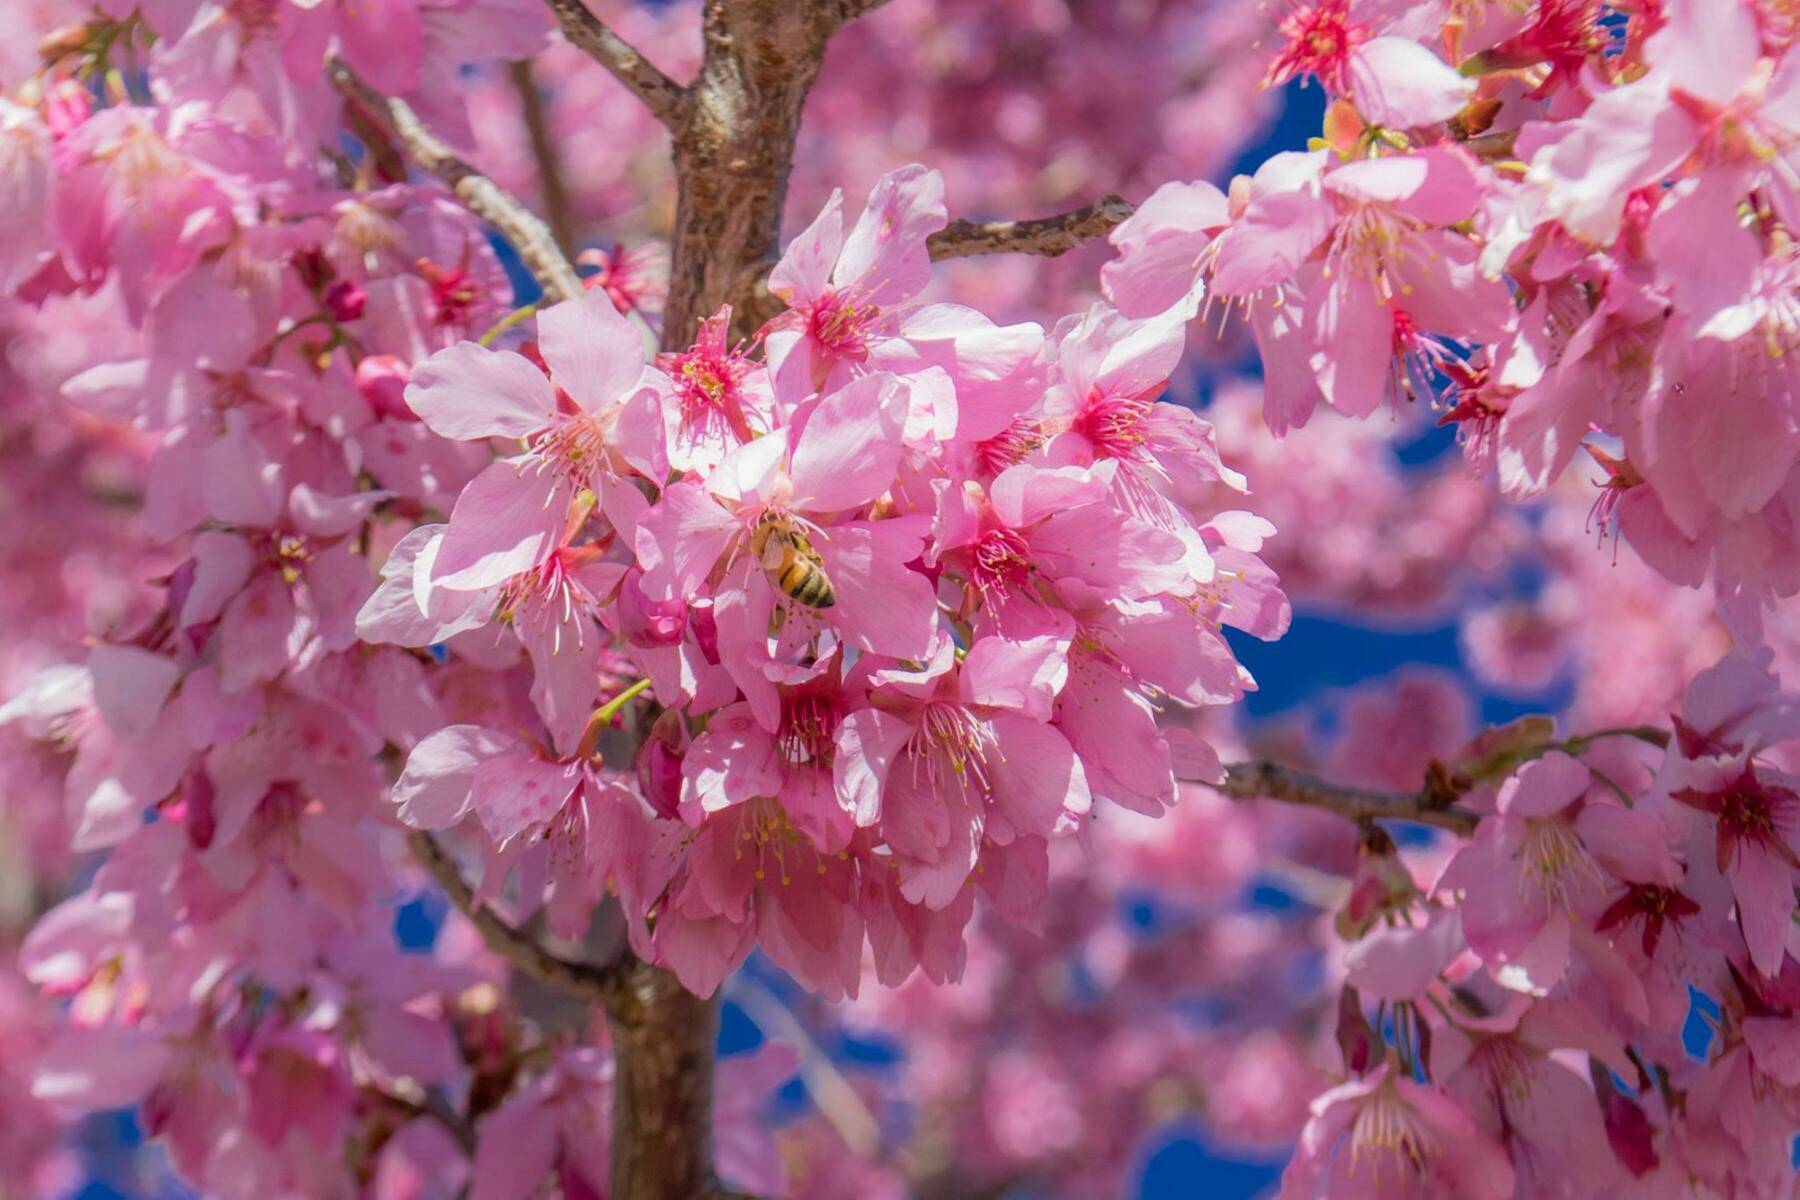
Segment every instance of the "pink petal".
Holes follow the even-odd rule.
[[[1327,236],[1336,220],[1332,204],[1320,192],[1317,181],[1324,162],[1323,155],[1285,152],[1270,159],[1257,173],[1257,182],[1268,180],[1269,187],[1256,189],[1246,210],[1219,242],[1211,283],[1213,293],[1223,296],[1247,296],[1290,278]]]
[[[682,760],[684,810],[691,805],[699,811],[682,815],[696,825],[703,816],[763,796],[778,794],[782,781],[781,761],[770,735],[761,729],[744,705],[712,716],[705,732],[695,738]]]
[[[1503,785],[1497,799],[1498,810],[1505,815],[1524,818],[1547,817],[1558,813],[1586,793],[1592,781],[1591,772],[1580,761],[1561,751],[1553,751],[1528,763]]]
[[[1433,909],[1424,924],[1417,926],[1379,926],[1344,950],[1346,981],[1366,997],[1392,1001],[1415,1001],[1465,947],[1458,911],[1453,909]]]
[[[790,460],[794,508],[817,512],[834,512],[858,507],[878,497],[891,488],[902,450],[902,435],[906,412],[905,398],[894,377],[886,374],[863,375],[822,400],[809,416]]]
[[[902,659],[921,659],[928,653],[937,624],[937,600],[930,580],[907,565],[917,560],[925,544],[926,523],[922,516],[837,525],[815,543],[837,597],[831,617],[847,639],[863,650]]]
[[[476,769],[483,763],[502,754],[519,754],[520,744],[512,736],[476,725],[452,725],[431,733],[413,748],[390,794],[402,822],[414,828],[434,830],[455,826],[469,810]]]
[[[153,1086],[172,1060],[172,1053],[161,1040],[129,1026],[104,1026],[85,1030],[69,1030],[58,1035],[37,1058],[31,1089],[32,1097],[47,1103],[64,1104],[90,1110],[123,1108],[140,1100]]]
[[[809,304],[825,290],[830,281],[832,266],[838,258],[844,240],[841,190],[835,190],[810,225],[789,243],[769,278],[770,291],[797,307]]]
[[[987,761],[995,808],[1013,834],[1050,835],[1064,816],[1081,816],[1091,809],[1091,796],[1086,776],[1066,737],[1054,727],[1021,717],[1001,715],[991,718],[998,753]]]
[[[569,502],[561,480],[528,456],[495,461],[469,482],[457,500],[430,578],[436,584],[465,591],[491,587],[540,564],[560,539]]]
[[[1774,978],[1779,974],[1786,956],[1786,938],[1795,908],[1794,873],[1789,865],[1759,842],[1740,838],[1734,859],[1727,868],[1745,941],[1756,969],[1767,978]]]
[[[646,349],[643,332],[627,318],[619,313],[603,288],[591,288],[578,300],[564,301],[538,313],[539,346],[556,385],[564,389],[585,412],[598,413],[627,397],[637,386],[644,372]]]
[[[1400,37],[1376,37],[1359,48],[1349,57],[1350,94],[1360,114],[1371,124],[1398,130],[1417,128],[1445,121],[1456,115],[1475,92],[1475,81],[1464,77],[1417,41]]]
[[[1485,189],[1472,160],[1456,150],[1431,148],[1404,155],[1353,161],[1335,169],[1323,178],[1325,189],[1356,202],[1388,205],[1417,220],[1436,225],[1452,225],[1468,219],[1479,205]]]
[[[1107,497],[1112,476],[1095,470],[1076,466],[1045,468],[1023,463],[1009,468],[998,476],[990,487],[989,494],[996,514],[1007,527],[1017,529],[1033,525],[1053,514],[1079,506],[1091,505]]]
[[[1754,9],[1742,5],[1713,3],[1709,0],[1669,0],[1664,11],[1668,22],[1646,45],[1646,57],[1654,66],[1668,72],[1673,83],[1683,91],[1717,106],[1727,105],[1745,88],[1762,50]]]
[[[890,767],[913,730],[912,725],[901,718],[877,709],[859,709],[845,718],[837,731],[834,776],[838,794],[851,809],[859,826],[866,827],[875,823],[882,811],[882,799]]]
[[[695,597],[739,528],[736,519],[709,496],[701,485],[688,479],[667,487],[660,500],[643,515],[638,524],[635,549],[644,572],[643,589],[654,598]]]
[[[583,767],[578,763],[553,763],[512,753],[487,759],[476,767],[473,778],[471,805],[490,837],[502,847],[523,831],[544,825],[562,809],[581,782]]]
[[[1170,182],[1161,186],[1108,238],[1120,255],[1101,269],[1102,286],[1108,298],[1126,317],[1143,317],[1162,313],[1185,300],[1184,313],[1199,306],[1199,258],[1218,230],[1228,222],[1228,204],[1224,194],[1211,184]]]
[[[1093,794],[1140,813],[1155,817],[1176,800],[1176,771],[1170,747],[1157,728],[1156,715],[1148,702],[1119,676],[1096,668],[1073,673],[1059,698],[1058,725],[1079,757]],[[1216,757],[1209,763],[1197,761],[1194,755],[1183,756],[1183,779],[1216,779],[1221,776]]]
[[[863,213],[846,239],[831,278],[834,287],[856,286],[860,301],[884,307],[916,295],[929,282],[931,266],[924,240],[947,224],[943,179],[938,172],[913,163],[882,176],[872,189]]]
[[[110,729],[121,739],[135,739],[147,733],[154,724],[182,671],[173,660],[135,646],[102,643],[93,647],[88,660],[95,704]]]
[[[287,668],[307,630],[298,621],[292,593],[280,577],[271,570],[262,573],[228,606],[218,630],[219,662],[222,687],[228,692],[237,692],[251,684],[273,678]]]
[[[435,434],[454,440],[477,440],[493,437],[520,438],[546,425],[555,408],[554,391],[542,371],[523,356],[509,352],[495,352],[468,340],[438,352],[414,367],[404,393],[405,402]]]
[[[602,637],[599,629],[584,608],[577,607],[566,613],[555,600],[531,603],[515,614],[514,629],[531,659],[534,674],[530,696],[560,754],[574,753],[595,704]]]
[[[1017,641],[992,636],[980,638],[970,647],[961,667],[959,680],[964,695],[971,704],[1016,710],[1036,721],[1049,721],[1054,700],[1069,677],[1068,655],[1073,624],[1064,618],[1063,624],[1070,628],[1059,636],[1048,635]]]

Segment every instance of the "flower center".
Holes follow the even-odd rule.
[[[751,432],[744,417],[740,384],[751,365],[748,359],[731,351],[717,352],[696,348],[679,354],[673,361],[671,373],[681,410],[683,426],[690,431],[730,431],[739,441],[748,440]]]
[[[1392,1161],[1403,1172],[1422,1173],[1435,1148],[1428,1131],[1423,1128],[1414,1110],[1395,1093],[1390,1085],[1384,1083],[1358,1111],[1351,1130],[1351,1160],[1353,1168],[1366,1155],[1374,1160],[1372,1174],[1379,1179],[1386,1164]]]
[[[1602,914],[1595,926],[1597,932],[1603,933],[1630,922],[1643,921],[1642,948],[1646,958],[1653,958],[1665,927],[1671,923],[1679,928],[1682,921],[1699,913],[1699,905],[1680,891],[1660,885],[1634,884]]]
[[[448,269],[441,267],[427,259],[420,259],[417,265],[418,272],[429,283],[434,309],[434,322],[441,326],[468,326],[473,310],[481,298],[480,290],[467,268],[467,263]]]
[[[1370,29],[1349,19],[1349,0],[1321,0],[1319,4],[1297,8],[1277,27],[1287,43],[1271,64],[1264,79],[1264,87],[1277,85],[1299,76],[1312,76],[1336,93],[1348,91],[1347,70],[1351,53],[1371,37]]]
[[[1751,840],[1770,842],[1780,837],[1776,797],[1766,790],[1753,790],[1740,787],[1723,794],[1720,803],[1718,817],[1721,832],[1729,834],[1734,840]]]
[[[1390,386],[1395,397],[1403,396],[1409,401],[1421,398],[1435,400],[1442,389],[1440,382],[1451,366],[1460,362],[1442,340],[1423,331],[1405,310],[1394,308],[1392,312]]]
[[[1522,862],[1521,889],[1526,894],[1535,888],[1550,909],[1569,909],[1574,897],[1590,883],[1600,882],[1599,871],[1571,824],[1560,816],[1529,820],[1520,852]]]
[[[989,790],[988,755],[998,752],[991,729],[966,708],[958,704],[934,700],[927,705],[918,725],[907,744],[916,783],[919,771],[923,770],[926,783],[934,789],[948,786],[965,793],[971,786],[984,795]]]
[[[578,609],[584,611],[595,602],[576,575],[576,570],[599,556],[596,547],[564,547],[558,549],[536,567],[513,576],[501,585],[494,610],[494,621],[513,623],[522,609],[535,608],[540,612],[557,613],[560,617],[553,635],[553,652],[559,652],[562,630],[565,625],[574,625],[578,648],[585,642],[585,621],[576,619]]]
[[[585,487],[592,482],[596,472],[607,460],[607,436],[601,420],[591,413],[556,413],[549,425],[527,436],[524,440],[526,446],[543,468],[556,470],[575,488]]]
[[[881,310],[876,306],[862,303],[835,291],[828,290],[815,302],[808,319],[808,335],[831,356],[841,359],[860,360],[866,357],[869,327]]]
[[[1143,446],[1145,439],[1143,424],[1153,402],[1142,397],[1103,396],[1095,393],[1077,420],[1075,427],[1103,456],[1122,459],[1137,459],[1144,456]]]
[[[770,874],[769,867],[773,863],[775,876],[784,887],[792,884],[794,874],[809,856],[815,864],[816,875],[826,874],[826,865],[811,841],[791,820],[779,803],[772,798],[760,797],[740,806],[739,843],[735,857],[742,860],[747,844],[756,861],[754,876],[758,882],[766,881]]]
[[[793,766],[815,765],[827,768],[835,760],[835,735],[844,715],[841,707],[833,698],[816,694],[801,694],[784,697],[778,741],[786,761]]]
[[[976,451],[983,469],[988,473],[997,475],[1008,467],[1022,461],[1032,452],[1043,444],[1043,436],[1035,424],[1019,417],[1005,430],[977,444]]]
[[[985,597],[996,597],[1026,586],[1030,581],[1031,565],[1028,545],[1022,535],[1010,529],[996,528],[985,532],[976,543],[973,553],[975,583]]]

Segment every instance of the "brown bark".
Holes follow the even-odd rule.
[[[724,304],[749,295],[775,254],[801,113],[832,32],[870,5],[850,0],[707,0],[704,13],[705,52],[700,77],[660,113],[671,123],[678,190],[669,296],[664,315],[663,349],[689,345],[700,322]],[[711,1107],[718,1000],[695,998],[666,970],[639,963],[631,968],[624,989],[608,1006],[617,1072],[613,1105],[612,1190],[613,1200],[706,1200],[730,1195],[712,1174]],[[749,332],[740,316],[738,336]]]
[[[1051,217],[1004,221],[977,222],[957,219],[929,238],[928,247],[933,261],[997,253],[1022,253],[1053,258],[1106,235],[1133,214],[1135,207],[1116,194],[1110,194],[1086,206]]]
[[[1465,836],[1473,832],[1478,816],[1453,805],[1456,797],[1429,786],[1415,793],[1384,792],[1333,783],[1299,769],[1265,760],[1228,764],[1224,782],[1210,785],[1222,794],[1238,799],[1271,799],[1290,804],[1327,811],[1354,821],[1397,820],[1432,825]]]
[[[548,119],[530,60],[520,60],[509,64],[509,76],[520,99],[522,116],[537,167],[545,218],[559,247],[566,256],[575,249],[576,232],[573,211],[563,171],[560,150],[549,128]]]
[[[619,37],[586,7],[582,0],[545,0],[569,41],[586,52],[636,95],[644,105],[666,125],[674,128],[684,97],[684,89],[668,77],[638,51]]]
[[[690,87],[675,128],[674,157],[678,186],[670,291],[664,318],[663,347],[676,348],[689,344],[699,323],[725,303],[750,297],[766,264],[774,259],[796,137],[806,96],[816,78],[830,35],[865,6],[837,0],[708,0],[704,13],[705,54],[700,75]]]
[[[623,987],[608,1007],[616,1066],[611,1155],[611,1195],[619,1200],[694,1200],[719,1193],[712,1162],[711,1124],[714,1053],[718,1024],[718,997],[696,998],[668,971],[636,961],[627,971]]]

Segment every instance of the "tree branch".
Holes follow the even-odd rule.
[[[1013,221],[977,222],[957,219],[928,239],[929,254],[934,261],[995,253],[1021,253],[1049,257],[1059,256],[1097,238],[1104,237],[1135,212],[1135,206],[1116,194],[1110,194],[1090,204],[1056,216]]]
[[[847,22],[868,14],[888,4],[892,0],[838,0],[842,20]]]
[[[409,833],[408,844],[415,859],[430,874],[457,909],[473,923],[488,948],[520,970],[547,985],[593,1003],[611,1005],[621,995],[626,978],[636,959],[627,949],[615,961],[602,965],[569,960],[552,953],[527,933],[505,922],[491,909],[479,903],[452,856],[429,833],[421,830]]]
[[[1446,804],[1443,793],[1427,789],[1412,793],[1386,792],[1334,784],[1315,775],[1266,760],[1227,765],[1225,782],[1209,785],[1222,794],[1235,799],[1271,799],[1330,812],[1353,821],[1402,820],[1431,825],[1465,836],[1475,831],[1477,815]]]
[[[366,85],[341,59],[332,58],[327,69],[335,87],[374,118],[387,125],[414,162],[443,181],[470,210],[494,226],[509,240],[548,294],[558,300],[579,298],[583,290],[580,281],[546,224],[515,197],[472,167],[426,126],[406,101],[385,96]]]
[[[664,125],[672,130],[679,126],[688,92],[616,34],[579,0],[545,0],[559,22],[565,37],[599,63],[635,94]]]
[[[521,103],[521,112],[536,166],[547,222],[560,249],[566,256],[575,246],[575,234],[573,210],[564,176],[560,150],[550,130],[541,95],[529,59],[509,63],[509,76]]]

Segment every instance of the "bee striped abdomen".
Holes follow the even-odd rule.
[[[779,514],[766,514],[757,528],[752,548],[771,584],[797,602],[815,608],[829,608],[835,604],[835,593],[819,555],[805,535],[790,520]]]

